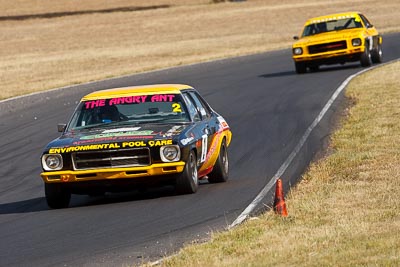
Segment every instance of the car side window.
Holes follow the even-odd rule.
[[[359,14],[359,15],[363,22],[366,28],[368,28],[372,27],[371,23],[369,22],[367,18],[363,15]]]
[[[194,103],[199,113],[201,114],[202,118],[203,119],[210,118],[211,116],[211,111],[208,106],[208,104],[207,106],[199,95],[198,97],[198,94],[194,92],[189,92],[190,95],[194,101]]]
[[[192,98],[185,92],[186,93],[182,93],[183,98],[184,98],[187,105],[188,112],[195,122],[197,121],[201,121],[201,117],[200,114],[197,109]]]

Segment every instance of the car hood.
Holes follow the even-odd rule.
[[[303,37],[299,40],[293,44],[293,47],[306,46],[324,43],[332,42],[350,39],[360,37],[360,36],[363,31],[363,29],[356,28],[358,29],[351,29],[339,31],[323,33],[321,34],[311,36]]]
[[[113,144],[120,144],[124,142],[142,142],[142,144],[146,144],[160,140],[176,140],[190,128],[190,124],[181,125],[183,124],[176,125],[172,124],[149,124],[151,125],[127,126],[122,126],[108,127],[99,129],[99,128],[88,130],[83,130],[67,132],[60,137],[54,140],[48,144],[46,150],[57,147],[57,148],[79,146],[87,145],[104,144],[108,143]]]

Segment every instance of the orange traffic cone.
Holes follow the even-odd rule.
[[[287,218],[288,214],[284,198],[282,182],[281,179],[278,179],[276,183],[276,187],[274,205],[274,209],[275,213],[280,215]]]

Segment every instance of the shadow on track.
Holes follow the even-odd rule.
[[[263,78],[276,78],[288,76],[307,75],[313,74],[316,73],[320,73],[336,71],[344,70],[349,69],[355,69],[360,68],[362,67],[358,64],[351,64],[346,66],[342,65],[338,65],[320,68],[319,70],[315,71],[308,71],[307,73],[303,74],[298,74],[294,71],[296,70],[280,72],[263,74],[258,76],[258,77]]]
[[[319,69],[319,70],[311,72],[311,73],[326,72],[338,71],[350,69],[357,69],[362,68],[359,63],[351,64],[352,63],[345,65],[337,65],[324,67]]]
[[[66,209],[109,204],[128,202],[154,199],[173,196],[177,195],[173,186],[166,186],[158,188],[150,188],[145,191],[134,191],[123,193],[107,193],[106,195],[102,196],[91,197],[86,195],[72,195],[70,207]],[[0,204],[0,214],[18,214],[45,211],[52,211],[47,205],[45,197],[39,197],[31,199]]]
[[[295,71],[293,70],[294,71],[281,72],[265,74],[259,75],[260,78],[275,78],[289,76],[297,75]]]
[[[36,198],[20,201],[0,204],[0,214],[6,214],[25,213],[36,212],[46,210],[48,210],[48,205],[47,207],[46,201],[44,197],[38,197],[40,198]]]

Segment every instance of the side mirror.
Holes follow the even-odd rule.
[[[64,132],[65,128],[66,128],[66,124],[59,124],[57,125],[58,131],[59,132]]]
[[[295,40],[299,40],[299,37],[298,36],[294,36],[293,39]]]

